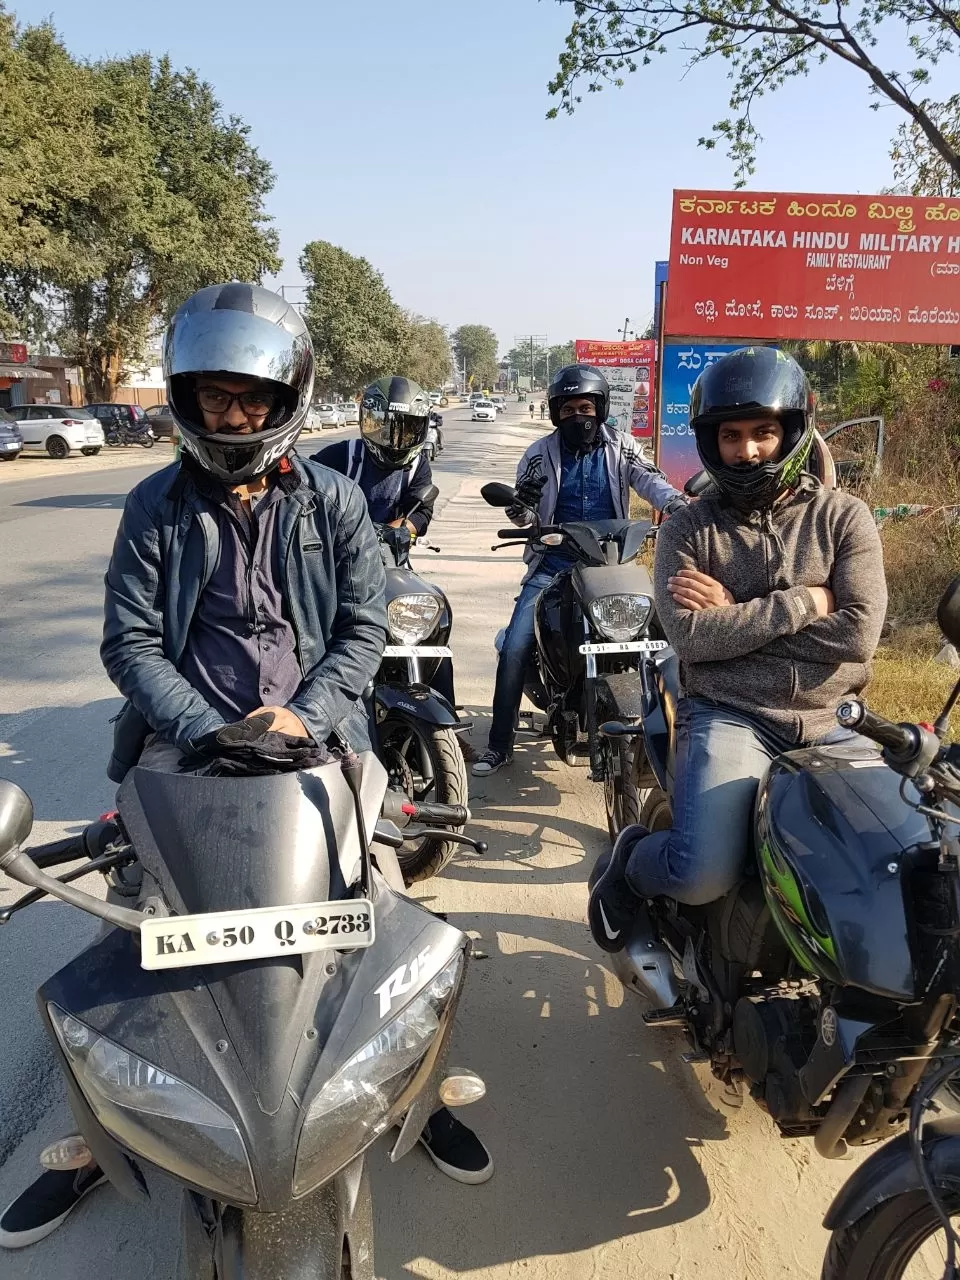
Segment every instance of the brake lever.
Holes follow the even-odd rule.
[[[475,839],[466,835],[442,829],[421,828],[407,831],[404,838],[405,842],[414,839],[425,837],[433,837],[465,845],[471,848],[477,853],[481,855],[485,854],[489,847],[487,842]]]
[[[106,872],[120,866],[128,865],[136,861],[136,855],[129,849],[111,854],[92,860],[60,877],[53,877],[61,884],[67,884],[92,872]],[[9,923],[13,914],[31,905],[49,895],[45,889],[35,888],[25,894],[7,907],[0,910],[0,926]]]

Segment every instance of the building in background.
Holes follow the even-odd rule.
[[[40,363],[29,360],[27,344],[18,342],[0,342],[0,407],[7,408],[31,402],[37,387],[43,388],[39,398],[47,399],[47,390],[67,392],[65,378],[62,386],[54,374]],[[52,395],[51,401],[56,401],[57,397]],[[65,396],[64,402],[71,402]]]

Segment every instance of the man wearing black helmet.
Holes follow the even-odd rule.
[[[603,373],[589,366],[575,365],[559,369],[548,388],[548,408],[555,430],[528,447],[517,470],[518,505],[506,510],[512,522],[525,527],[538,518],[541,524],[627,518],[632,491],[666,514],[686,505],[686,500],[647,458],[633,436],[607,426],[611,393]],[[534,646],[534,611],[536,598],[556,573],[569,566],[569,556],[562,551],[549,551],[529,543],[523,554],[528,568],[499,655],[488,747],[471,769],[475,776],[487,776],[510,763],[525,674]]]
[[[758,785],[772,756],[838,732],[835,717],[837,703],[865,686],[885,613],[886,591],[879,537],[870,511],[857,497],[826,488],[805,469],[814,438],[813,400],[805,375],[793,358],[771,348],[748,348],[732,353],[703,372],[693,390],[690,413],[699,455],[716,489],[667,523],[658,537],[654,591],[661,624],[680,659],[683,694],[677,708],[673,830],[649,834],[643,826],[627,827],[593,872],[588,921],[597,944],[610,953],[623,947],[644,898],[667,896],[695,906],[724,896],[740,879],[748,848],[750,819]]]

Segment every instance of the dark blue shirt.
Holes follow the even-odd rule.
[[[219,552],[214,571],[202,592],[187,638],[179,671],[228,724],[265,705],[282,706],[295,696],[303,678],[296,650],[296,637],[283,602],[276,521],[285,478],[278,476],[248,512],[238,498],[223,486],[198,483],[204,501],[216,518],[219,532]]]
[[[616,514],[610,488],[604,449],[598,446],[584,455],[576,455],[561,446],[561,467],[559,488],[553,523],[557,525],[576,521],[592,521],[614,519]],[[540,567],[553,574],[570,567],[573,557],[562,549],[546,553]]]

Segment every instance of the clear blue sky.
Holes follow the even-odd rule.
[[[705,153],[695,142],[727,108],[723,68],[683,76],[682,56],[665,57],[629,80],[626,88],[590,96],[573,118],[546,121],[547,89],[572,12],[570,6],[535,0],[353,0],[164,0],[158,4],[106,0],[9,0],[23,23],[51,17],[73,54],[95,58],[146,50],[192,67],[213,85],[226,111],[243,116],[278,177],[269,205],[281,238],[284,284],[301,281],[296,260],[305,241],[325,238],[374,263],[401,304],[453,327],[465,321],[490,324],[506,350],[517,333],[537,332],[558,343],[572,337],[613,338],[627,315],[640,329],[652,313],[653,262],[667,253],[672,188],[732,186],[732,166],[720,152]],[[872,113],[862,76],[840,67],[823,70],[764,100],[758,122],[764,135],[754,188],[871,193],[891,184],[888,143],[900,119],[893,107]]]

